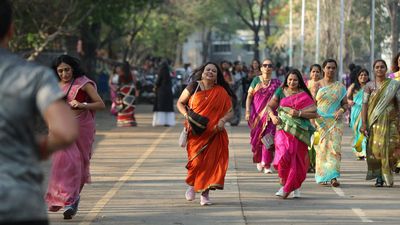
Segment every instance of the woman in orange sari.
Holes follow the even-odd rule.
[[[195,192],[201,192],[200,205],[210,205],[212,204],[209,198],[209,190],[223,189],[224,185],[224,180],[228,166],[228,145],[229,143],[227,133],[224,127],[226,122],[233,116],[231,98],[235,96],[224,79],[222,72],[216,63],[209,62],[193,72],[192,77],[193,82],[188,85],[179,98],[177,104],[177,109],[186,117],[185,126],[188,130],[187,145],[188,162],[186,166],[188,171],[186,181],[189,186],[185,194],[187,201],[193,201],[195,198]],[[190,116],[191,110],[203,117],[208,118],[208,123],[204,128],[202,133],[197,132],[194,126],[198,123]]]

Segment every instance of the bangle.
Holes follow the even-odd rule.
[[[186,119],[187,117],[187,113],[184,113],[183,115]]]
[[[219,120],[222,121],[225,125],[226,121],[222,119],[221,119]]]
[[[339,110],[343,110],[342,111],[343,114],[346,110],[345,109],[341,107]]]
[[[301,110],[299,110],[298,118],[299,117],[301,117]]]

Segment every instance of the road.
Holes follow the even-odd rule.
[[[350,149],[350,129],[346,129],[343,141],[342,177],[338,180],[342,183],[340,188],[325,187],[314,183],[313,174],[309,174],[302,187],[302,198],[283,200],[273,195],[279,188],[277,173],[267,174],[259,173],[253,163],[249,143],[249,130],[243,121],[238,127],[227,127],[230,140],[230,162],[225,184],[225,190],[211,192],[210,197],[215,204],[211,206],[199,206],[199,195],[194,202],[187,202],[183,196],[186,188],[185,181],[186,151],[178,146],[177,141],[181,128],[182,117],[177,114],[178,125],[174,127],[152,127],[152,105],[137,105],[137,115],[138,127],[122,128],[115,128],[115,119],[105,111],[97,114],[97,130],[95,150],[91,165],[92,177],[92,184],[86,186],[81,194],[81,201],[77,215],[71,220],[63,220],[62,212],[48,213],[52,225],[72,224],[89,225],[111,224],[116,225],[134,225],[139,224],[174,225],[221,224],[237,225],[280,224],[359,224],[371,222],[382,224],[400,224],[400,175],[395,175],[395,186],[391,188],[373,188],[374,181],[365,181],[366,161],[356,161]],[[48,163],[43,167],[48,171]]]

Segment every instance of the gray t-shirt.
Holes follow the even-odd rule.
[[[37,121],[37,117],[42,115],[48,106],[55,101],[62,98],[63,94],[58,86],[56,76],[53,71],[48,68],[27,62],[6,50],[0,47],[0,197],[1,201],[0,208],[0,223],[15,221],[40,220],[47,220],[47,216],[42,187],[43,175],[40,165],[39,152],[35,139],[35,124]]]

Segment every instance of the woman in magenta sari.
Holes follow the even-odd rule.
[[[62,151],[59,151],[52,155],[52,165],[49,179],[48,188],[45,198],[50,211],[56,212],[64,206],[64,219],[70,219],[76,214],[80,198],[79,195],[85,183],[90,183],[90,175],[89,164],[92,153],[92,145],[94,141],[95,131],[95,123],[94,118],[95,110],[104,109],[105,106],[96,89],[96,84],[85,76],[79,65],[79,60],[67,55],[62,55],[55,60],[53,64],[53,68],[56,72],[60,80],[59,85],[66,95],[66,100],[70,106],[79,125],[79,136],[75,142],[70,146]]]
[[[276,90],[281,85],[281,81],[277,79],[272,79],[273,65],[271,60],[267,59],[263,61],[261,68],[262,75],[254,77],[254,78],[248,90],[248,93],[246,101],[246,115],[245,117],[248,122],[250,130],[250,142],[252,147],[253,157],[253,163],[257,163],[257,169],[261,172],[264,168],[264,173],[273,173],[270,167],[273,160],[274,144],[273,138],[274,138],[276,128],[274,124],[270,122],[266,108],[268,102],[271,98]]]
[[[268,114],[272,121],[277,127],[275,138],[275,156],[273,164],[278,171],[282,187],[275,195],[287,198],[290,193],[294,191],[294,197],[300,197],[299,189],[305,179],[309,165],[308,150],[311,136],[315,130],[310,121],[310,119],[318,117],[317,110],[311,94],[304,82],[299,70],[295,69],[289,71],[282,86],[277,89],[274,95],[268,104],[267,109]],[[271,109],[278,107],[278,117]]]

